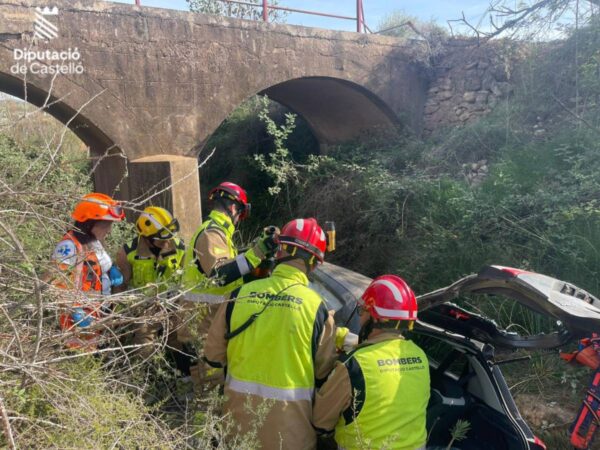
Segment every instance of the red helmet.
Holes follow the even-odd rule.
[[[240,216],[240,221],[248,217],[250,213],[251,205],[248,201],[248,199],[246,191],[238,185],[230,182],[223,182],[211,190],[208,198],[212,201],[223,197],[237,202],[242,205]]]
[[[400,277],[393,275],[385,275],[375,278],[364,292],[361,298],[362,305],[374,319],[408,320],[416,320],[418,308],[416,298],[413,292],[406,282]]]
[[[279,237],[279,243],[294,246],[304,250],[312,254],[322,263],[324,260],[324,254],[326,250],[326,236],[322,229],[314,218],[309,218],[305,219],[296,219],[289,222],[284,226]]]

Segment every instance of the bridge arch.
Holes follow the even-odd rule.
[[[281,81],[276,81],[266,87],[253,88],[250,92],[238,97],[237,101],[230,101],[230,105],[223,116],[213,117],[213,128],[205,140],[195,148],[196,152],[201,151],[212,136],[234,111],[255,95],[265,96],[302,117],[307,123],[323,150],[329,145],[344,143],[357,138],[366,133],[381,132],[395,132],[402,129],[405,125],[391,107],[376,94],[361,84],[331,76],[302,76]]]
[[[82,113],[77,111],[64,101],[41,88],[33,84],[7,74],[0,72],[0,91],[27,102],[42,109],[67,127],[89,148],[94,167],[93,178],[95,190],[113,195],[118,187],[120,188],[120,196],[126,195],[127,185],[121,182],[126,173],[127,162],[120,148],[98,127]]]
[[[375,94],[359,84],[338,78],[312,76],[292,79],[274,85],[260,92],[261,95],[266,95],[271,99],[287,107],[302,116],[308,123],[322,146],[349,141],[366,132],[396,129],[401,126],[399,119],[389,106]]]
[[[154,185],[156,179],[168,179],[173,187],[166,195],[165,206],[172,204],[175,214],[187,217],[185,229],[191,232],[200,220],[200,197],[191,195],[198,190],[197,155],[209,137],[236,107],[257,93],[262,93],[287,106],[307,120],[319,141],[325,146],[349,140],[373,128],[404,126],[418,134],[421,129],[429,82],[422,67],[415,59],[415,43],[380,35],[365,35],[232,19],[193,13],[90,0],[53,0],[60,13],[54,19],[60,35],[46,42],[34,39],[35,4],[20,0],[4,0],[0,7],[0,49],[0,89],[19,96],[21,85],[14,78],[15,50],[29,48],[59,52],[77,48],[85,71],[58,77],[55,81],[28,72],[27,81],[32,84],[27,101],[39,103],[49,91],[61,100],[48,111],[62,121],[86,103],[84,110],[70,126],[97,155],[115,144],[128,159],[128,193],[122,196],[135,199]],[[121,168],[98,169],[98,175],[120,178]],[[45,63],[53,65],[55,59],[48,57]],[[96,186],[105,184],[97,178]]]
[[[273,145],[256,116],[262,105],[256,102],[256,96],[266,96],[281,108],[274,106],[270,111],[274,120],[280,124],[283,120],[283,113],[290,111],[298,115],[297,126],[286,146],[295,162],[304,164],[310,154],[326,153],[330,145],[342,144],[372,133],[394,133],[406,126],[391,108],[377,95],[362,85],[343,79],[330,76],[304,76],[276,82],[265,88],[250,89],[251,95],[243,99],[235,108],[228,110],[225,117],[218,116],[219,125],[215,125],[208,138],[200,146],[203,150],[200,154],[201,161],[213,149],[217,150],[200,170],[201,191],[205,193],[224,178],[253,188],[254,201],[259,204],[265,201],[261,192],[266,190],[265,177],[257,176],[247,158],[255,154],[266,154]]]

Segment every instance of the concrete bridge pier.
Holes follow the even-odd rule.
[[[99,159],[92,158],[94,167],[93,178],[95,191],[105,193],[121,200],[132,202],[135,207],[126,211],[128,221],[133,222],[137,219],[139,211],[150,205],[163,207],[172,212],[180,224],[180,236],[188,242],[202,221],[198,162],[197,158],[162,154],[129,160],[117,150],[112,154],[108,151],[108,156],[104,156]]]
[[[171,211],[180,222],[180,234],[186,241],[190,240],[194,232],[202,221],[198,164],[197,158],[174,155],[165,155],[161,154],[132,160],[128,164],[128,175],[127,198],[133,202],[142,202],[139,207],[140,210],[149,205],[161,206]]]

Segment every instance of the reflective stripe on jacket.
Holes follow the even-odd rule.
[[[209,274],[204,274],[198,259],[203,255],[197,255],[195,249],[197,240],[202,233],[208,230],[215,230],[225,236],[226,248],[212,249],[214,254],[222,254],[224,259],[231,259],[236,257],[238,253],[233,241],[233,235],[235,228],[230,218],[224,213],[214,210],[210,212],[209,217],[200,227],[196,232],[191,240],[191,244],[187,249],[185,253],[185,265],[183,277],[183,285],[185,289],[195,293],[201,293],[217,295],[223,295],[232,291],[243,284],[243,280],[241,279],[224,286],[210,283]]]
[[[426,446],[426,410],[430,393],[430,385],[428,361],[424,351],[410,340],[394,338],[360,347],[350,355],[344,364],[349,373],[352,389],[352,400],[349,407],[342,414],[335,430],[335,439],[339,446],[348,450],[364,448],[366,442],[369,448],[387,448],[397,450],[412,450]]]
[[[175,276],[177,271],[182,268],[185,251],[184,243],[178,238],[173,238],[173,243],[175,248],[166,252],[161,251],[158,256],[153,255],[145,256],[139,255],[139,247],[141,237],[137,237],[128,245],[124,246],[124,250],[127,256],[127,260],[131,267],[131,279],[129,283],[132,288],[139,288],[151,283],[170,281],[176,282]],[[168,286],[162,286],[161,289],[166,289]]]
[[[314,360],[320,334],[329,315],[320,295],[308,287],[308,277],[298,269],[282,263],[275,268],[271,277],[249,283],[241,287],[236,297],[236,301],[228,304],[227,321],[229,330],[233,331],[243,325],[251,315],[263,311],[251,326],[230,340],[227,347],[228,383],[230,389],[277,400],[311,400],[315,384]]]

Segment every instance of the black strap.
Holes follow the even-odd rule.
[[[361,343],[360,345],[348,353],[341,353],[338,358],[338,362],[339,361],[344,364],[352,358],[357,351],[369,346],[370,346],[375,344],[369,343]]]
[[[214,368],[221,369],[224,367],[221,363],[215,362],[208,360],[204,355],[202,359],[211,367]]]
[[[240,334],[252,325],[257,318],[264,312],[264,307],[261,311],[253,314],[239,327],[234,330],[234,331],[226,333],[225,335],[225,339],[228,340],[232,339]]]
[[[266,309],[271,303],[275,299],[283,292],[292,287],[297,285],[301,285],[301,283],[295,283],[286,287],[275,294],[269,298],[261,310],[256,313],[252,314],[241,326],[236,329],[232,331],[228,331],[225,335],[225,339],[229,340],[237,336],[251,326],[254,322]]]
[[[138,245],[138,242],[139,238],[134,238],[131,242],[130,244],[125,244],[123,247],[126,254],[127,255],[137,249]]]
[[[328,430],[316,427],[317,426],[312,425],[313,428],[317,434],[318,437],[328,437],[332,436],[335,431],[335,428],[331,430]]]
[[[365,379],[361,367],[355,358],[349,358],[345,363],[349,376],[352,390],[350,406],[344,410],[343,415],[346,425],[351,424],[359,415],[364,405],[366,397],[366,388]]]
[[[314,325],[312,339],[312,352],[313,362],[315,359],[319,341],[329,315],[327,308],[324,302],[321,302],[318,309],[315,320]]]
[[[316,316],[314,323],[312,339],[311,345],[312,359],[314,364],[316,359],[316,355],[321,336],[329,315],[327,308],[324,302],[321,302],[317,311]],[[315,377],[315,385],[318,389],[324,384],[327,379],[327,375],[325,378],[321,379]]]
[[[237,297],[241,288],[240,286],[239,288],[238,288],[231,292],[229,302],[227,303],[226,310],[226,333],[230,333],[231,329],[231,319],[235,303],[233,300]]]

